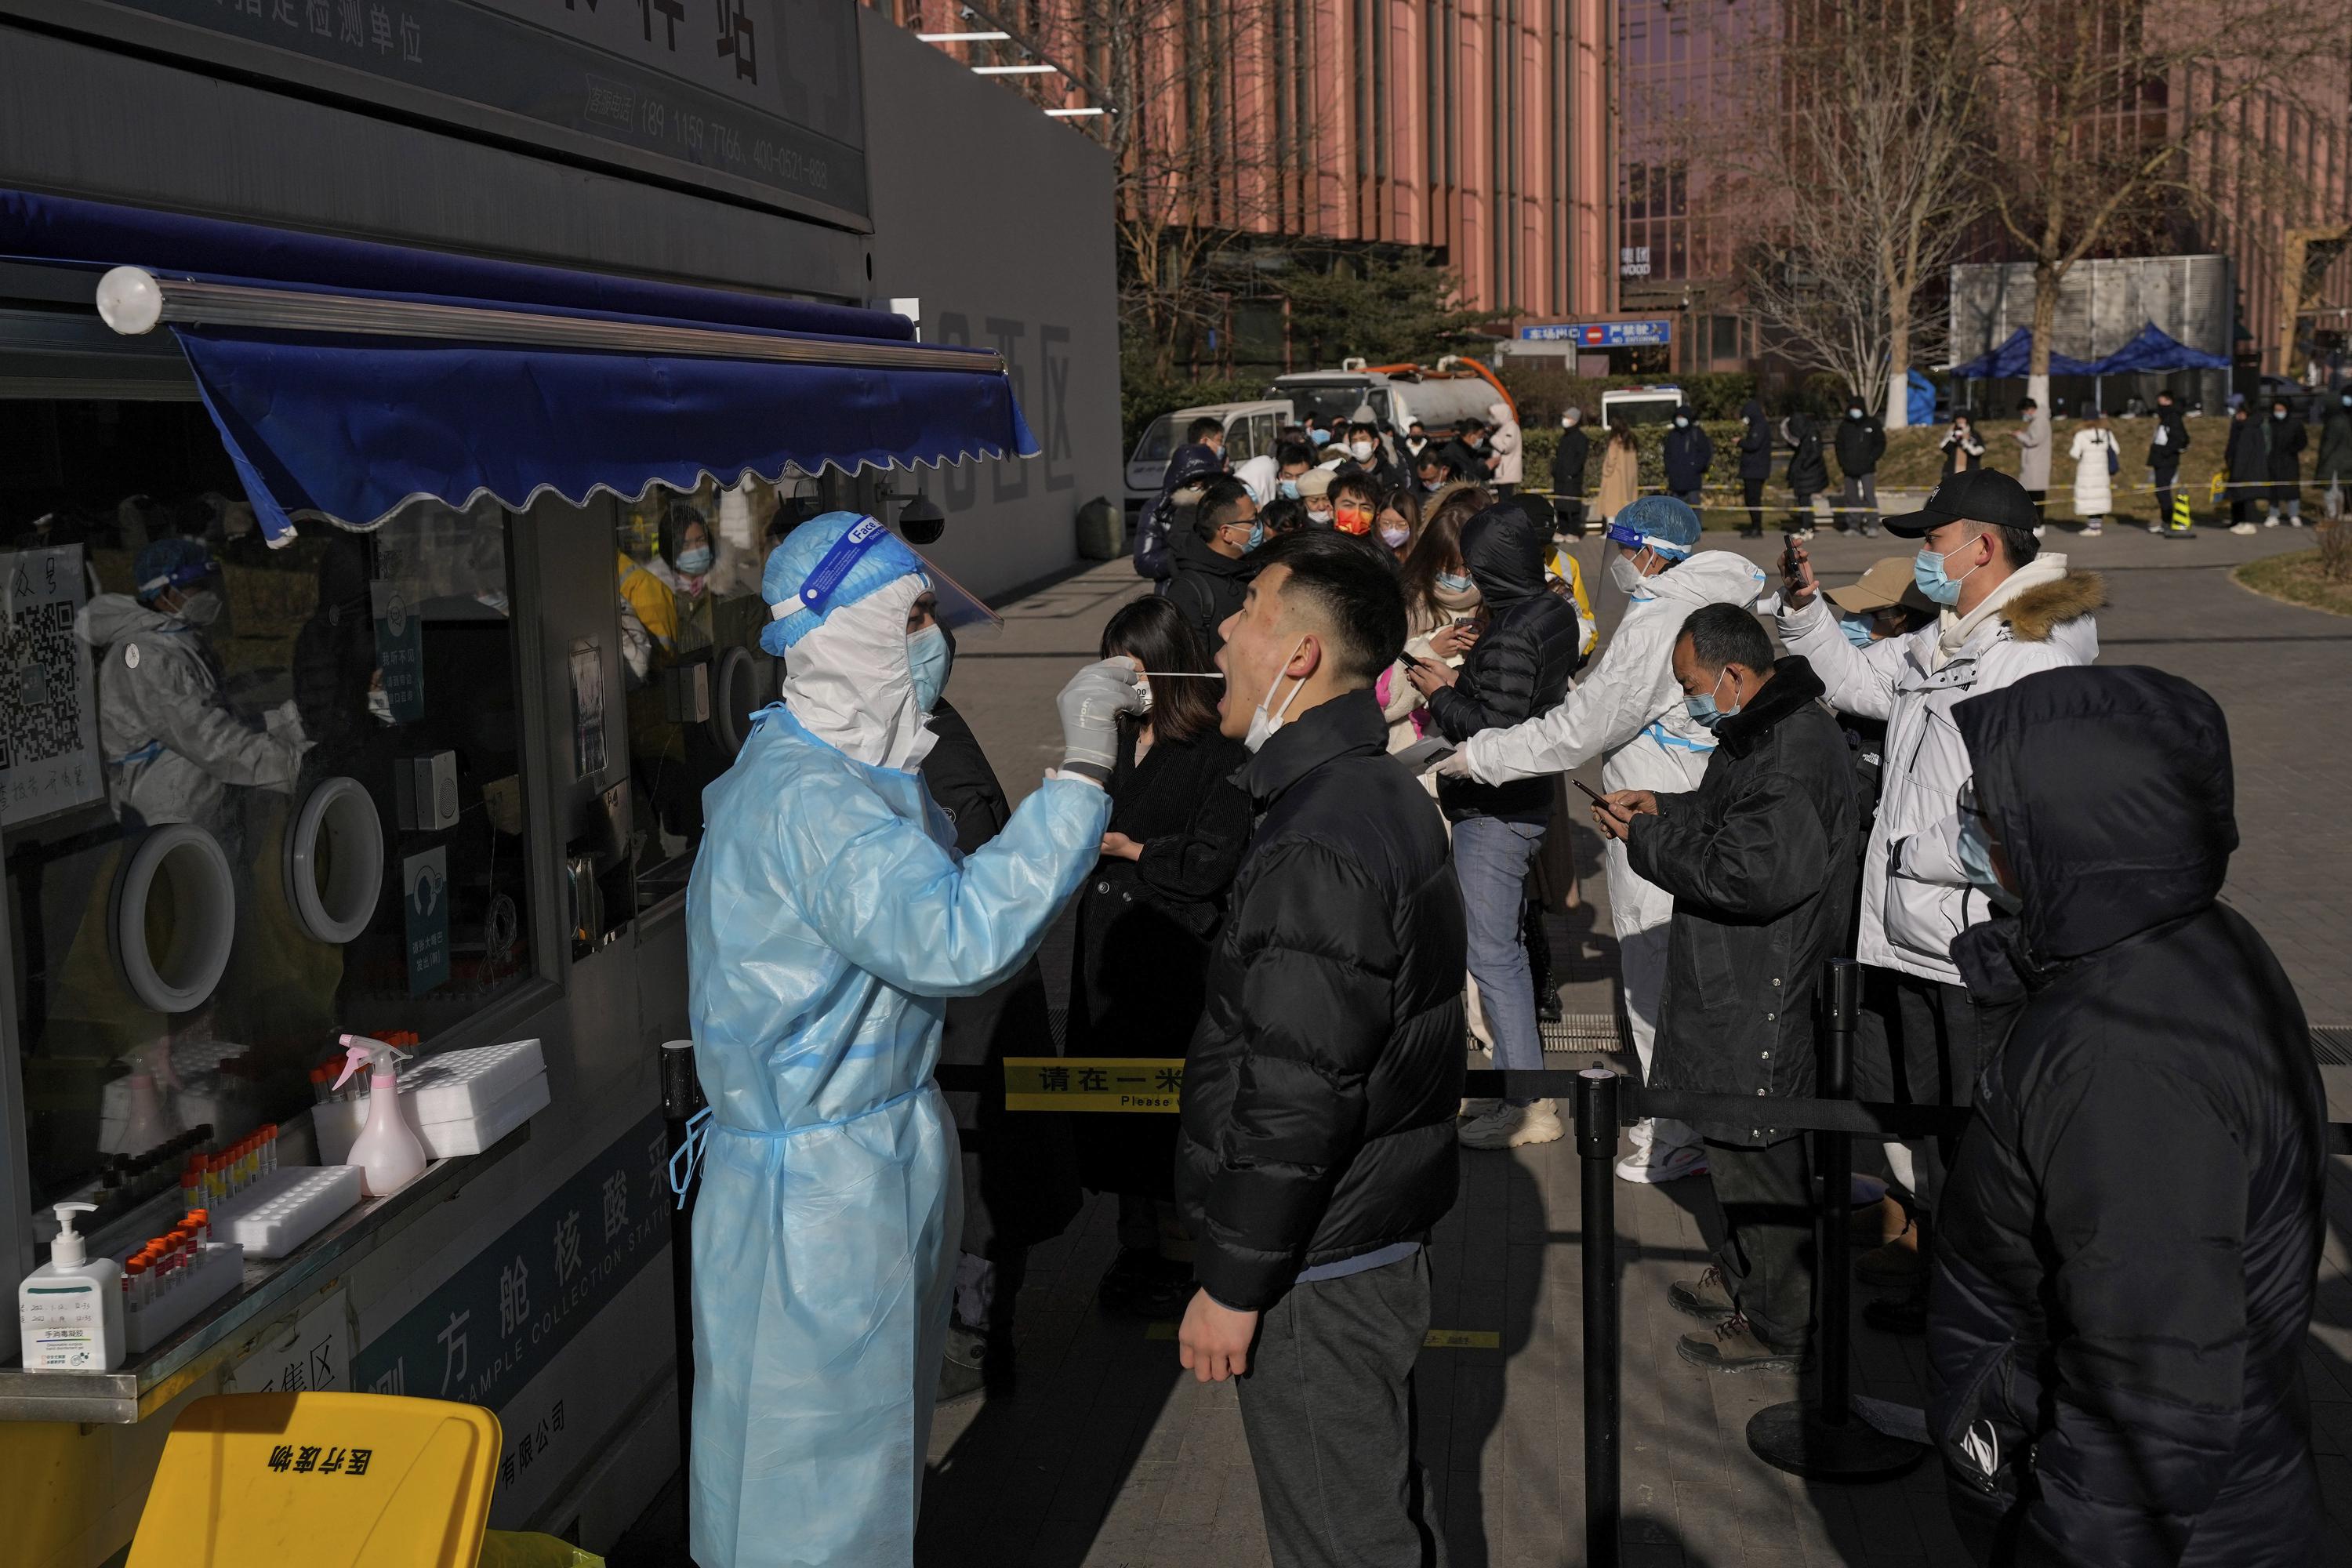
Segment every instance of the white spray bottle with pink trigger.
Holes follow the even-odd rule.
[[[415,1132],[409,1127],[398,1103],[398,1062],[408,1054],[383,1042],[348,1034],[339,1037],[348,1059],[334,1086],[338,1089],[364,1064],[370,1067],[370,1110],[366,1124],[351,1147],[344,1163],[361,1169],[364,1196],[377,1199],[396,1193],[423,1173],[428,1161]]]

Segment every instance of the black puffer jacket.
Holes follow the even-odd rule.
[[[1257,568],[1247,554],[1232,559],[1216,552],[1189,527],[1171,538],[1170,554],[1174,563],[1174,574],[1165,591],[1169,601],[1178,608],[1199,638],[1203,651],[1212,657],[1223,647],[1223,624],[1239,610]]]
[[[2007,1046],[1978,1083],[1978,1110],[1942,1194],[1929,1320],[1930,1431],[1944,1453],[1956,1513],[2014,1531],[2016,1563],[2302,1565],[2320,1561],[2320,1508],[2302,1369],[2323,1235],[2323,1097],[2302,1007],[2273,955],[2245,919],[2216,902],[2237,837],[2226,724],[2213,700],[2184,679],[2146,668],[2068,668],[2032,675],[1954,709],[1979,796],[2024,904],[2023,916],[1970,927],[1953,950],[1972,994],[2025,1003]]]
[[[1770,476],[1774,441],[1760,400],[1751,398],[1744,404],[1741,413],[1745,426],[1739,445],[1738,477],[1743,479],[1768,479]]]
[[[1430,711],[1444,736],[1457,743],[1484,730],[1507,727],[1548,711],[1563,699],[1579,661],[1580,630],[1574,609],[1547,588],[1543,561],[1549,544],[1549,521],[1536,515],[1530,503],[1515,497],[1485,510],[1464,525],[1461,537],[1465,565],[1480,590],[1487,620],[1451,688],[1440,688],[1430,700]],[[1535,824],[1549,821],[1553,784],[1540,776],[1493,786],[1450,776],[1440,781],[1440,801],[1449,821],[1479,816]]]
[[[1580,498],[1583,494],[1591,443],[1580,422],[1575,426],[1564,426],[1555,449],[1551,470],[1554,493],[1561,497]]]
[[[1717,748],[1697,791],[1658,795],[1659,813],[1634,816],[1627,847],[1633,870],[1675,897],[1656,1047],[1648,1081],[1659,1088],[1757,1097],[1758,1115],[1738,1124],[1697,1123],[1704,1137],[1759,1146],[1797,1135],[1769,1123],[1771,1098],[1811,1095],[1815,1079],[1813,998],[1828,960],[1844,952],[1861,869],[1853,771],[1843,732],[1819,700],[1825,689],[1804,658],[1790,655],[1775,662],[1773,678],[1740,711],[1723,720],[1716,731]]]
[[[1663,441],[1663,458],[1666,489],[1678,496],[1702,488],[1714,458],[1713,442],[1698,423],[1694,410],[1686,405],[1675,409],[1675,417],[1688,422],[1682,425],[1670,426]]]
[[[1176,1177],[1178,1202],[1196,1246],[1196,1274],[1214,1300],[1237,1310],[1262,1310],[1286,1293],[1298,1271],[1422,1237],[1452,1207],[1458,1176],[1454,1121],[1463,1082],[1465,919],[1442,825],[1417,781],[1386,752],[1387,725],[1370,690],[1325,701],[1278,730],[1239,777],[1263,814],[1210,963],[1206,1008],[1186,1058]]]
[[[2156,412],[2156,430],[2152,432],[2147,459],[2147,465],[2156,469],[2176,469],[2191,443],[2182,410],[2177,405],[2158,407]],[[2165,438],[2160,446],[2154,437],[2158,431]]]
[[[1785,433],[1792,448],[1786,468],[1786,480],[1798,497],[1804,498],[1819,494],[1827,489],[1827,470],[1818,433],[1810,416],[1801,413],[1791,414],[1785,425]]]
[[[1886,437],[1882,423],[1865,414],[1857,419],[1850,413],[1838,423],[1834,441],[1835,455],[1842,473],[1849,479],[1874,474],[1886,447]]]
[[[1174,513],[1174,496],[1186,485],[1214,478],[1225,472],[1223,459],[1215,450],[1202,444],[1190,444],[1176,448],[1165,468],[1161,491],[1139,522],[1132,561],[1139,576],[1163,583],[1174,574],[1176,565],[1171,552],[1171,527]]]

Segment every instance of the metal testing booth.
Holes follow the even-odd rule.
[[[95,1568],[121,1553],[173,1412],[205,1392],[329,1388],[447,1396],[491,1407],[506,1434],[492,1523],[609,1544],[677,1464],[667,1203],[655,1047],[686,1034],[683,890],[701,831],[700,797],[780,678],[757,644],[765,549],[800,518],[844,506],[894,519],[921,493],[950,518],[933,556],[985,595],[1071,562],[1077,510],[1118,481],[1116,343],[1108,163],[1095,145],[845,0],[555,5],[501,0],[0,0],[0,1256],[33,1268],[58,1200],[94,1201],[98,1248],[170,1223],[181,1153],[275,1126],[287,1158],[311,1153],[321,1064],[339,1032],[415,1035],[422,1055],[530,1038],[544,1059],[547,1109],[267,1263],[164,1342],[106,1373],[38,1374],[0,1363],[0,1531],[10,1563]],[[194,541],[218,567],[225,611],[190,638],[163,720],[131,649],[156,629],[134,563],[163,540]]]

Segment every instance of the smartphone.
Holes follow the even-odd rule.
[[[1606,810],[1612,809],[1600,795],[1580,780],[1571,778],[1570,782],[1578,789],[1583,793],[1596,805]]]
[[[1400,652],[1400,660],[1409,668],[1420,668],[1423,666],[1424,661],[1408,652]]]

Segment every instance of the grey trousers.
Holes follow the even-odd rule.
[[[1297,1286],[1264,1316],[1247,1373],[1238,1381],[1239,1403],[1260,1493],[1274,1568],[1445,1568],[1444,1541],[1414,1451],[1415,1416],[1412,1369],[1430,1325],[1432,1289],[1425,1247],[1411,1258],[1361,1273]]]

